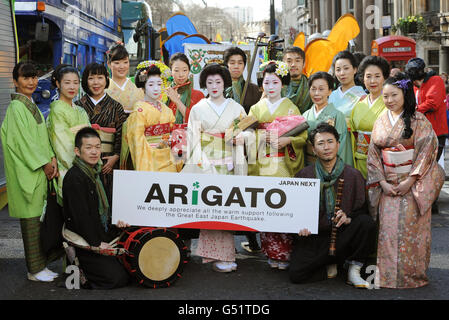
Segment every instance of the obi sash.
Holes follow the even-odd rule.
[[[285,157],[285,153],[283,152],[271,152],[273,153],[265,154],[265,157],[270,158],[283,158]],[[269,127],[272,123],[273,122],[268,122],[266,123],[259,123],[257,130],[258,129],[265,130],[269,129]],[[294,151],[292,155],[289,147],[288,149],[290,157],[294,157]]]
[[[171,123],[165,123],[161,124],[158,124],[150,126],[145,128],[145,132],[144,133],[146,137],[153,136],[161,136],[163,135],[171,132]]]
[[[96,130],[99,133],[101,142],[101,152],[104,153],[112,153],[113,151],[113,146],[115,141],[115,137],[116,129],[114,128],[105,127],[101,127],[97,124],[92,124],[92,128]]]
[[[410,172],[412,167],[413,162],[414,148],[413,146],[407,147],[405,148],[401,146],[402,148],[395,147],[393,148],[388,148],[382,149],[382,157],[385,173],[387,174],[391,173],[396,174],[405,174]]]
[[[226,166],[230,172],[234,166],[233,162],[232,151],[227,149],[225,142],[225,132],[202,132],[201,137],[203,147],[203,142],[214,140],[216,140],[211,142],[213,143],[212,148],[219,148],[212,153],[214,154],[207,154],[208,160],[212,165],[217,166]],[[218,153],[214,152],[218,150]]]
[[[368,150],[371,138],[371,132],[357,131],[353,131],[356,142],[356,148],[355,152],[361,154],[368,156]]]
[[[187,152],[187,123],[182,123],[184,124],[173,124],[173,128],[172,129],[170,142],[173,152],[180,157]]]

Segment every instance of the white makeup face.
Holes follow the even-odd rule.
[[[162,80],[159,76],[155,75],[149,77],[146,82],[145,88],[145,92],[146,96],[154,100],[158,100],[160,98],[162,91]]]
[[[209,95],[212,99],[216,99],[221,97],[223,96],[224,88],[224,81],[220,75],[218,74],[214,74],[216,75],[211,75],[207,77],[206,82],[206,88],[209,94]]]
[[[266,73],[264,77],[263,83],[263,87],[264,91],[265,92],[268,99],[280,98],[281,94],[282,86],[282,82],[280,78],[277,75],[269,73]]]

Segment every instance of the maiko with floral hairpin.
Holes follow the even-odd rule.
[[[148,64],[144,67],[139,69],[135,78],[136,86],[144,90],[145,95],[143,99],[138,101],[134,105],[134,109],[129,116],[123,130],[123,134],[121,160],[121,169],[133,169],[139,171],[178,172],[183,164],[177,164],[172,154],[170,146],[170,135],[175,119],[172,112],[161,100],[163,81],[161,77],[162,73],[159,67],[155,64]]]
[[[256,146],[250,146],[250,148],[257,148],[258,153],[257,160],[253,163],[249,163],[248,175],[262,176],[293,177],[304,165],[304,148],[306,144],[307,136],[307,130],[295,135],[279,137],[274,131],[267,131],[267,129],[274,121],[278,121],[284,117],[293,116],[302,116],[296,105],[287,98],[281,98],[282,85],[289,85],[290,77],[287,64],[280,61],[269,61],[261,66],[260,70],[263,76],[262,81],[262,85],[265,96],[256,104],[251,107],[249,115],[255,117],[259,121],[259,126],[256,131],[257,141]],[[269,233],[261,233],[261,240],[263,252],[269,257],[268,263],[270,267],[284,270],[288,268],[290,254],[292,247],[292,238],[289,234]]]

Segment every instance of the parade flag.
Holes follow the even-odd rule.
[[[305,43],[306,41],[305,34],[302,32],[301,31],[295,39],[293,46],[301,48],[303,50],[305,50]]]
[[[332,64],[333,58],[337,52],[335,48],[335,44],[327,39],[316,39],[308,44],[305,51],[306,56],[305,63],[304,72],[307,77],[309,77],[314,73],[319,71],[328,72]]]
[[[360,32],[360,28],[357,21],[353,15],[349,14],[346,14],[340,17],[332,29],[327,39],[333,43],[334,43],[336,52],[344,51],[347,48],[349,41],[357,37]]]

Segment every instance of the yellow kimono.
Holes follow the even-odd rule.
[[[122,87],[119,87],[111,78],[110,81],[109,88],[105,90],[111,98],[119,102],[123,106],[125,113],[131,113],[136,102],[144,99],[144,91],[136,87],[134,83],[128,78]]]
[[[370,107],[369,96],[368,96],[356,104],[353,109],[350,116],[349,123],[351,131],[351,138],[353,154],[354,167],[361,172],[365,179],[367,179],[367,163],[368,147],[370,142],[372,130],[375,122],[381,114],[382,114],[387,110],[382,96],[378,97]]]
[[[281,99],[280,103],[277,107],[272,105],[270,111],[270,103],[266,98],[261,100],[250,108],[249,116],[253,116],[258,119],[259,125],[256,142],[258,153],[256,163],[248,165],[248,175],[272,176],[281,177],[293,177],[304,165],[304,149],[307,139],[307,130],[294,137],[290,137],[292,141],[290,145],[286,146],[283,150],[271,150],[270,145],[266,143],[266,130],[262,127],[274,121],[277,117],[291,115],[302,115],[296,105],[291,102],[288,98]]]
[[[172,110],[168,108],[165,104],[160,103],[160,109],[145,101],[139,101],[135,103],[135,108],[126,121],[126,131],[124,134],[127,143],[121,148],[129,146],[129,150],[135,171],[142,171],[174,172],[178,171],[169,145],[164,143],[164,141],[169,142],[169,137],[172,126],[175,120]]]

